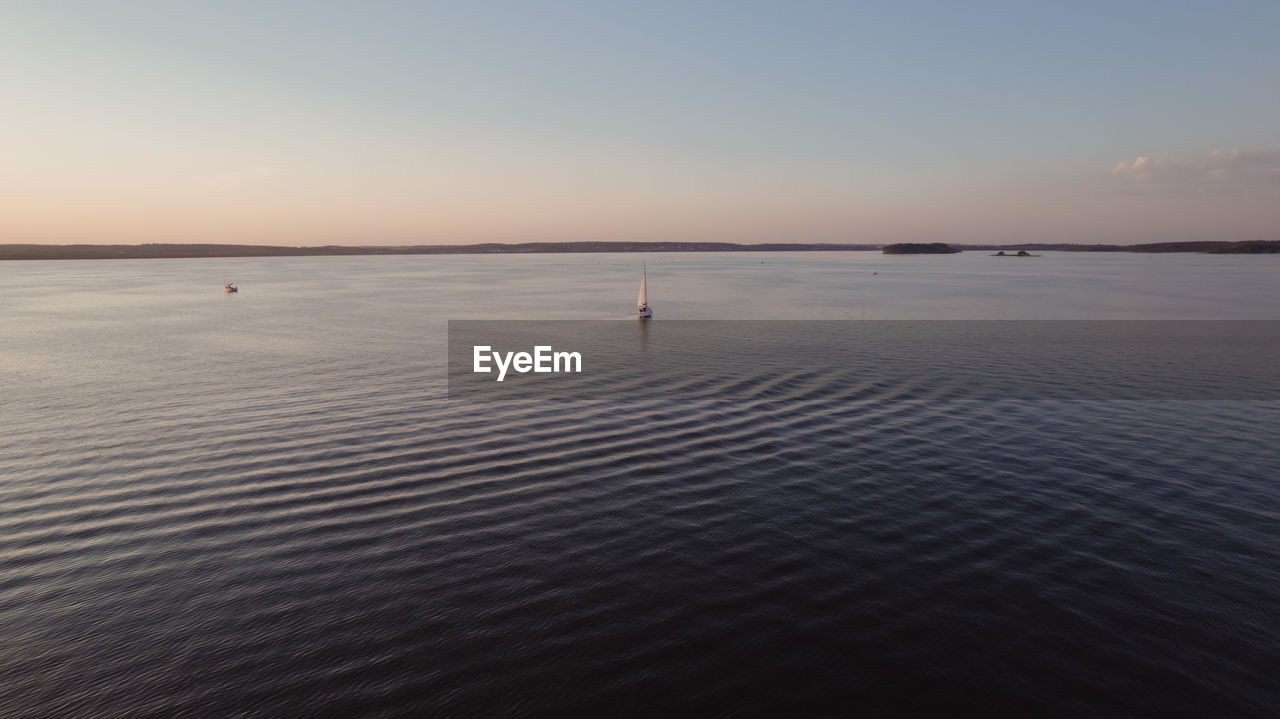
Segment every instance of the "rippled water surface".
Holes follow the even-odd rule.
[[[0,263],[0,713],[15,715],[238,714],[653,715],[689,707],[716,714],[794,711],[1273,716],[1280,710],[1280,401],[851,401],[840,391],[788,399],[469,403],[445,399],[446,319],[620,319],[632,313],[641,255],[602,254]],[[1280,319],[1280,257],[1046,253],[1045,258],[895,257],[864,253],[724,254],[648,255],[649,299],[662,319]],[[238,296],[220,292],[224,271],[242,286]]]

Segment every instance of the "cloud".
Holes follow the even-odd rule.
[[[282,173],[280,169],[274,166],[263,165],[236,172],[224,172],[200,178],[201,184],[210,189],[217,192],[230,192],[274,177]]]
[[[1215,151],[1205,154],[1171,154],[1137,157],[1133,160],[1119,162],[1112,167],[1112,174],[1135,183],[1206,190],[1213,189],[1244,191],[1259,189],[1280,189],[1280,148],[1260,150],[1243,150]]]

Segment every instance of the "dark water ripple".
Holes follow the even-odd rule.
[[[7,463],[24,467],[0,506],[0,602],[11,647],[3,661],[5,703],[23,713],[204,712],[463,712],[650,711],[693,703],[722,713],[844,700],[877,712],[960,707],[1070,714],[1096,712],[1266,714],[1277,706],[1268,668],[1280,658],[1274,610],[1279,589],[1276,403],[847,401],[840,396],[734,402],[458,406],[391,383],[386,388],[273,401],[240,397],[238,418],[217,411],[181,415],[179,402],[132,418],[149,443],[86,431],[77,462],[33,446],[40,437],[19,434],[0,445]]]

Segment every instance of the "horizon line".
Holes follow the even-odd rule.
[[[1270,241],[1202,241],[1129,244],[1059,243],[983,244],[959,243],[814,243],[780,242],[747,244],[723,242],[675,241],[584,241],[504,243],[499,242],[439,245],[265,245],[214,243],[64,244],[0,243],[0,260],[147,259],[187,259],[210,258],[452,254],[570,254],[574,253],[699,252],[878,251],[896,245],[948,245],[962,251],[1011,250],[1073,251],[1204,252],[1234,248],[1238,251],[1270,253],[1280,252],[1280,240]]]

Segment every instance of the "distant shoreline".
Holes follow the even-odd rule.
[[[875,244],[774,243],[752,244],[709,242],[534,242],[513,244],[491,243],[463,245],[348,246],[333,245],[292,247],[269,245],[209,244],[70,245],[0,244],[0,260],[124,259],[341,256],[375,255],[512,254],[635,252],[715,252],[882,251],[885,245]],[[1089,252],[1193,252],[1216,254],[1280,254],[1280,241],[1258,242],[1187,242],[1126,245],[1025,244],[1007,245],[952,245],[962,251],[1007,250]]]

